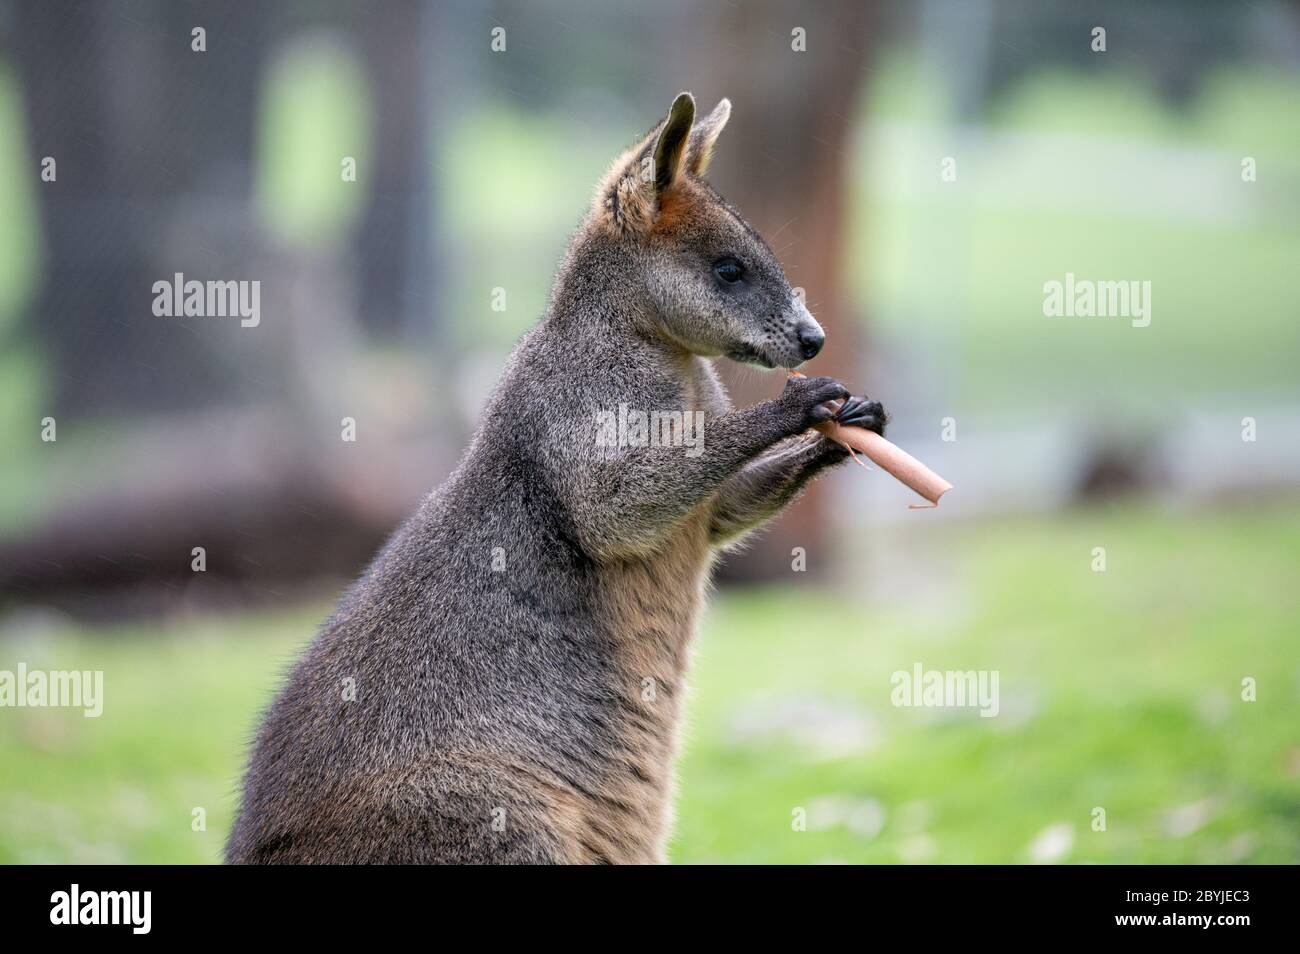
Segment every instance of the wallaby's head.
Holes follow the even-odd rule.
[[[667,116],[639,143],[620,156],[598,188],[592,214],[594,224],[615,241],[634,280],[641,286],[657,330],[693,354],[709,357],[722,355],[768,367],[794,367],[818,353],[826,336],[816,321],[792,290],[775,255],[754,229],[702,179],[715,143],[730,114],[730,102],[724,98],[708,116],[696,121],[694,98],[686,92],[676,97]]]

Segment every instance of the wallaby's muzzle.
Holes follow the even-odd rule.
[[[793,297],[794,312],[792,329],[798,354],[803,361],[810,360],[820,352],[825,342],[825,333],[801,299]]]

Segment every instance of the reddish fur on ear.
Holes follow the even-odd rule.
[[[700,191],[688,180],[680,180],[666,192],[659,195],[658,210],[652,226],[652,232],[662,233],[676,230],[688,224],[694,214]]]

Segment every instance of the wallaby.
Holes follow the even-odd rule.
[[[519,340],[468,450],[451,476],[392,537],[298,662],[264,719],[246,774],[243,801],[226,849],[227,861],[246,863],[644,863],[664,861],[671,820],[675,748],[692,640],[715,555],[781,510],[815,474],[848,458],[845,449],[809,428],[830,419],[882,431],[885,411],[826,377],[791,377],[777,399],[733,410],[709,360],[721,356],[765,367],[794,367],[818,353],[825,337],[761,237],[701,178],[731,109],[727,99],[697,123],[693,97],[683,92],[660,123],[614,163],[562,261],[544,318]],[[693,447],[633,439],[612,447],[602,423],[620,407],[703,415],[702,441]]]

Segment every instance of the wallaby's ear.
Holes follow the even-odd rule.
[[[691,132],[687,153],[686,168],[689,173],[695,176],[702,176],[707,169],[715,142],[728,120],[732,109],[729,99],[723,98],[709,115],[695,124]]]
[[[639,142],[620,156],[598,186],[593,211],[597,219],[618,236],[646,235],[653,226],[659,211],[659,198],[686,174],[695,113],[695,104],[691,94],[683,92],[676,97],[666,118],[662,120]]]
[[[661,193],[669,189],[681,174],[695,116],[695,103],[690,93],[684,92],[678,95],[674,101],[657,140],[654,156],[655,184],[657,191]]]

